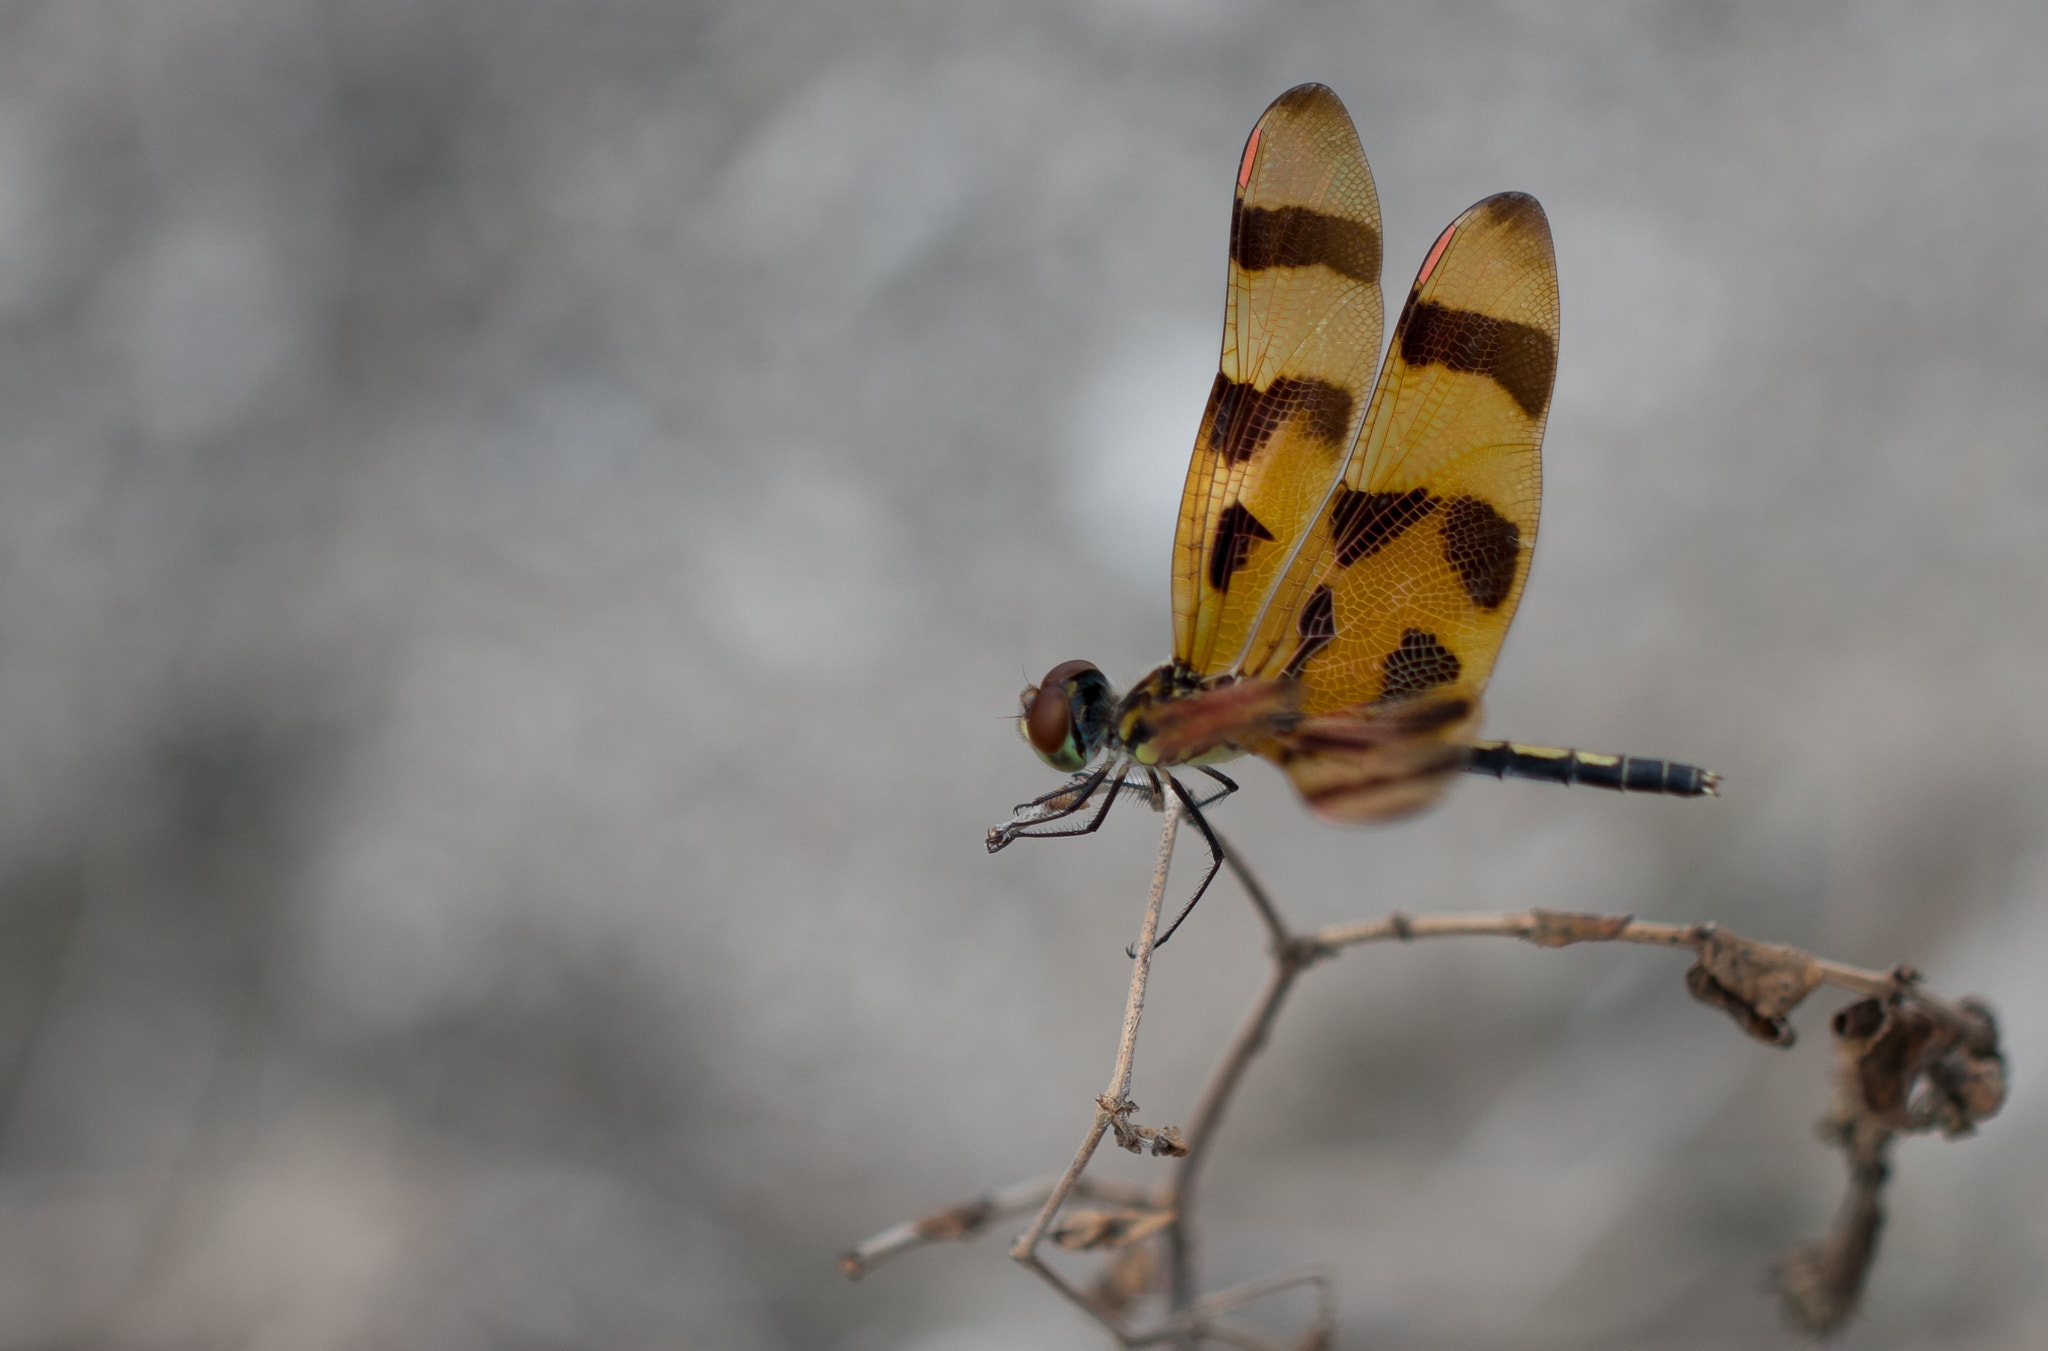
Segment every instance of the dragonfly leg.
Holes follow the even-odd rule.
[[[988,852],[995,853],[1017,838],[1050,838],[1089,834],[1099,829],[1119,794],[1124,788],[1130,766],[1107,763],[1092,774],[1020,806],[1011,820],[990,829],[987,838]],[[1109,786],[1092,818],[1083,826],[1053,830],[1035,828],[1070,817],[1083,810],[1098,793],[1107,778]]]
[[[1225,776],[1205,768],[1205,772],[1227,786],[1216,795],[1199,804],[1178,781],[1169,774],[1163,776],[1165,782],[1201,833],[1211,853],[1208,869],[1189,900],[1163,934],[1154,942],[1154,951],[1164,945],[1190,914],[1222,867],[1225,859],[1224,847],[1201,811],[1201,806],[1215,802],[1235,791],[1237,786]],[[1135,956],[1134,946],[1127,949],[1127,955]]]

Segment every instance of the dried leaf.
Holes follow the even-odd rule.
[[[1130,1120],[1138,1106],[1127,1100],[1115,1103],[1106,1098],[1099,1098],[1098,1102],[1108,1114],[1110,1127],[1117,1145],[1133,1153],[1149,1153],[1154,1156],[1182,1157],[1189,1152],[1178,1127],[1153,1128],[1137,1124]]]
[[[1763,1018],[1778,1019],[1790,1013],[1822,980],[1822,970],[1810,955],[1790,946],[1764,943],[1713,930],[1706,935],[1702,949],[1702,961],[1719,984],[1743,997]]]
[[[1748,1034],[1765,1042],[1781,1046],[1790,1046],[1797,1036],[1794,1031],[1785,1021],[1761,1018],[1749,1003],[1719,984],[1703,965],[1696,964],[1687,970],[1685,980],[1688,991],[1699,1001],[1727,1011]]]
[[[923,1217],[916,1222],[917,1235],[922,1239],[933,1242],[964,1239],[973,1235],[989,1220],[994,1208],[990,1201],[984,1198],[967,1202]]]
[[[1802,1331],[1819,1336],[1838,1330],[1856,1311],[1882,1223],[1882,1211],[1874,1208],[1864,1224],[1849,1233],[1833,1235],[1786,1255],[1774,1266],[1774,1282],[1787,1318]]]
[[[1822,1335],[1838,1330],[1855,1312],[1874,1256],[1885,1215],[1878,1201],[1887,1172],[1881,1162],[1853,1169],[1851,1186],[1830,1233],[1823,1239],[1789,1253],[1775,1264],[1773,1276],[1787,1319],[1807,1334]]]
[[[1819,967],[1808,954],[1788,946],[1757,942],[1710,928],[1703,935],[1697,963],[1686,973],[1687,989],[1700,1001],[1726,1010],[1748,1034],[1773,1045],[1790,1046],[1797,1036],[1785,1016],[1822,981]]]
[[[1137,1153],[1142,1151],[1142,1141],[1135,1131],[1130,1121],[1137,1109],[1137,1104],[1129,1100],[1112,1100],[1105,1095],[1096,1100],[1108,1115],[1109,1122],[1116,1144],[1130,1152]]]
[[[2004,1060],[1997,1047],[1996,1023],[1982,1005],[1965,1005],[1983,1021],[1977,1035],[1970,1035],[1914,1004],[1896,997],[1864,999],[1839,1011],[1833,1020],[1837,1049],[1844,1059],[1844,1094],[1837,1115],[1867,1117],[1872,1124],[1894,1132],[1921,1132],[1937,1129],[1952,1137],[1967,1135],[2002,1106],[2005,1093]]]
[[[1886,1155],[1897,1133],[1940,1129],[1951,1135],[1966,1134],[2003,1104],[2004,1070],[1994,1017],[1981,1003],[1964,1002],[1964,1009],[1978,1021],[1974,1028],[1914,1002],[1910,996],[1911,973],[1900,972],[1901,989],[1887,996],[1861,999],[1838,1010],[1831,1022],[1840,1063],[1835,1107],[1821,1125],[1822,1136],[1846,1152],[1850,1162],[1850,1187],[1831,1232],[1824,1239],[1788,1254],[1775,1267],[1776,1282],[1788,1319],[1810,1334],[1837,1331],[1854,1313],[1875,1252],[1884,1216],[1879,1200],[1888,1174]]]
[[[1158,1273],[1157,1244],[1132,1243],[1117,1250],[1114,1257],[1106,1264],[1090,1289],[1096,1303],[1111,1315],[1120,1315],[1154,1288]]]
[[[1894,1001],[1868,998],[1839,1010],[1832,1021],[1838,1048],[1848,1062],[1847,1072],[1856,1108],[1891,1130],[1911,1130],[1908,1106],[1912,1087],[1923,1071],[1923,1058],[1940,1031],[1931,1018],[1918,1009],[1898,1006]]]
[[[1183,1157],[1190,1151],[1177,1126],[1170,1126],[1153,1131],[1149,1151],[1152,1156]],[[1138,1128],[1142,1131],[1148,1128]]]
[[[1976,1035],[1961,1037],[1952,1049],[1929,1067],[1929,1082],[1945,1097],[1953,1112],[1953,1122],[1946,1120],[1941,1123],[1944,1132],[1952,1137],[1971,1133],[1977,1124],[1995,1115],[2002,1108],[2006,1093],[2005,1061],[2001,1052],[1996,1018],[1988,1004],[1979,998],[1964,999],[1961,1006],[1980,1021]]]
[[[1052,1240],[1061,1247],[1075,1251],[1123,1247],[1149,1237],[1171,1223],[1173,1216],[1171,1211],[1119,1208],[1104,1210],[1081,1209],[1067,1212],[1051,1232]]]
[[[2005,1100],[2005,1068],[2002,1056],[1970,1056],[1947,1057],[1929,1066],[1929,1080],[1952,1111],[1940,1124],[1945,1133],[1953,1137],[1971,1133],[1977,1123],[1996,1114]]]
[[[1551,911],[1539,908],[1530,911],[1536,923],[1524,940],[1539,946],[1555,948],[1581,942],[1611,940],[1628,927],[1634,917]]]

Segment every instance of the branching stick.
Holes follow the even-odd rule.
[[[1075,1287],[1038,1257],[1038,1249],[1051,1223],[1082,1174],[1105,1133],[1129,1115],[1128,1091],[1133,1071],[1138,1027],[1142,1014],[1149,971],[1182,808],[1178,799],[1170,798],[1164,803],[1161,841],[1142,928],[1133,959],[1133,970],[1115,1064],[1105,1093],[1098,1098],[1095,1118],[1068,1168],[1049,1193],[1032,1225],[1012,1244],[1011,1257],[1035,1272],[1123,1343],[1128,1345],[1129,1336],[1110,1313]]]
[[[1328,1346],[1336,1320],[1329,1279],[1320,1272],[1270,1278],[1206,1296],[1200,1295],[1194,1225],[1198,1185],[1220,1124],[1302,972],[1347,948],[1380,942],[1462,937],[1509,937],[1545,947],[1608,941],[1689,950],[1695,959],[1684,980],[1694,997],[1729,1014],[1746,1034],[1781,1048],[1794,1040],[1788,1015],[1812,991],[1826,985],[1861,996],[1832,1019],[1839,1066],[1835,1104],[1821,1127],[1849,1162],[1849,1193],[1828,1236],[1781,1259],[1774,1272],[1788,1319],[1820,1335],[1838,1329],[1853,1313],[1875,1254],[1890,1143],[1898,1134],[1939,1130],[1952,1137],[1968,1135],[2004,1103],[2005,1078],[1995,1019],[1980,999],[1948,1000],[1925,988],[1916,969],[1867,970],[1736,935],[1714,925],[1643,922],[1628,916],[1546,911],[1388,916],[1297,933],[1231,847],[1216,841],[1265,928],[1271,965],[1262,991],[1212,1069],[1183,1130],[1137,1126],[1128,1096],[1145,991],[1182,804],[1168,797],[1159,852],[1133,970],[1115,1066],[1081,1146],[1057,1180],[1016,1184],[882,1231],[842,1255],[842,1270],[856,1278],[889,1256],[930,1243],[971,1238],[997,1219],[1037,1211],[1009,1251],[1126,1348],[1207,1343],[1268,1350],[1284,1344],[1220,1318],[1233,1309],[1289,1288],[1311,1285],[1318,1295],[1314,1319],[1289,1345],[1299,1351]],[[1165,1180],[1150,1189],[1084,1177],[1088,1162],[1110,1132],[1125,1149],[1174,1158]],[[1048,1237],[1067,1249],[1109,1251],[1113,1259],[1092,1291],[1083,1291],[1043,1261],[1039,1250]],[[1164,1296],[1163,1317],[1143,1331],[1128,1324],[1127,1309],[1149,1291]],[[1079,1198],[1106,1208],[1061,1213],[1069,1200]]]

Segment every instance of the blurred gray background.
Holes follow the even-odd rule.
[[[1846,1348],[2030,1348],[2048,1344],[2048,714],[2039,695],[2048,653],[2048,23],[2039,4],[1513,3],[656,3],[652,0],[9,0],[0,30],[0,1348],[798,1347],[972,1351],[1095,1344],[1078,1319],[982,1239],[841,1281],[834,1252],[883,1225],[1062,1164],[1107,1077],[1155,834],[1134,806],[1096,838],[983,853],[984,828],[1053,781],[1004,720],[1024,679],[1077,655],[1128,681],[1166,656],[1169,522],[1217,348],[1232,173],[1247,129],[1281,89],[1318,78],[1348,101],[1381,185],[1392,297],[1457,210],[1506,187],[1539,195],[1556,232],[1565,316],[1541,549],[1490,697],[1498,735],[1699,761],[1726,774],[1725,800],[1692,804],[1472,781],[1422,821],[1364,832],[1317,825],[1266,766],[1217,817],[1300,923],[1414,910],[1553,906],[1722,923],[1995,999],[2014,1055],[2012,1103],[1976,1142],[1906,1144],[1868,1308]],[[1346,1347],[1792,1347],[1763,1284],[1770,1257],[1825,1228],[1841,1172],[1809,1130],[1827,1100],[1826,996],[1780,1054],[1685,999],[1672,954],[1477,943],[1354,952],[1310,975],[1228,1125],[1206,1203],[1212,1283],[1319,1261],[1336,1274]],[[1264,969],[1249,910],[1224,884],[1159,962],[1134,1091],[1147,1121],[1176,1122]]]

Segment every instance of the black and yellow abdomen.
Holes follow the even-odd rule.
[[[1582,784],[1616,791],[1639,792],[1688,797],[1717,794],[1718,775],[1691,765],[1661,760],[1501,742],[1481,742],[1473,744],[1465,771],[1504,779],[1510,777],[1548,781],[1567,785]]]

